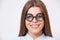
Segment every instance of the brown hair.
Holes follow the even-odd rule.
[[[21,18],[20,29],[19,36],[25,36],[26,35],[28,31],[25,25],[25,18],[24,18],[27,13],[27,12],[29,9],[30,8],[35,6],[40,8],[43,13],[44,13],[45,19],[44,21],[45,23],[43,30],[42,30],[44,34],[52,37],[50,26],[48,14],[45,4],[40,0],[29,0],[25,5],[22,12]]]

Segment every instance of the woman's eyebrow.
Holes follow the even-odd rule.
[[[44,14],[42,13],[37,13],[40,14]]]
[[[28,13],[26,14],[30,14],[32,13]]]
[[[27,13],[26,15],[33,15],[31,13]]]
[[[38,15],[42,15],[44,13],[38,13],[34,16]],[[32,13],[28,13],[25,15],[34,15]]]
[[[26,13],[29,14],[33,14],[31,13]],[[38,12],[37,14],[39,14]],[[41,12],[40,14],[42,14]]]

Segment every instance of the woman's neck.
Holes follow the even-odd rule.
[[[43,32],[36,33],[36,34],[28,32],[28,33],[31,37],[35,39],[43,34],[41,33]]]

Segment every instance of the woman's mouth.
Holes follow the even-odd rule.
[[[30,25],[31,27],[31,28],[35,29],[39,28],[40,24],[36,25],[38,24],[34,24]]]

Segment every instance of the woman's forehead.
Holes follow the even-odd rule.
[[[29,9],[27,13],[29,13],[33,15],[35,15],[39,13],[42,13],[41,9],[38,7],[33,7],[29,8]]]

